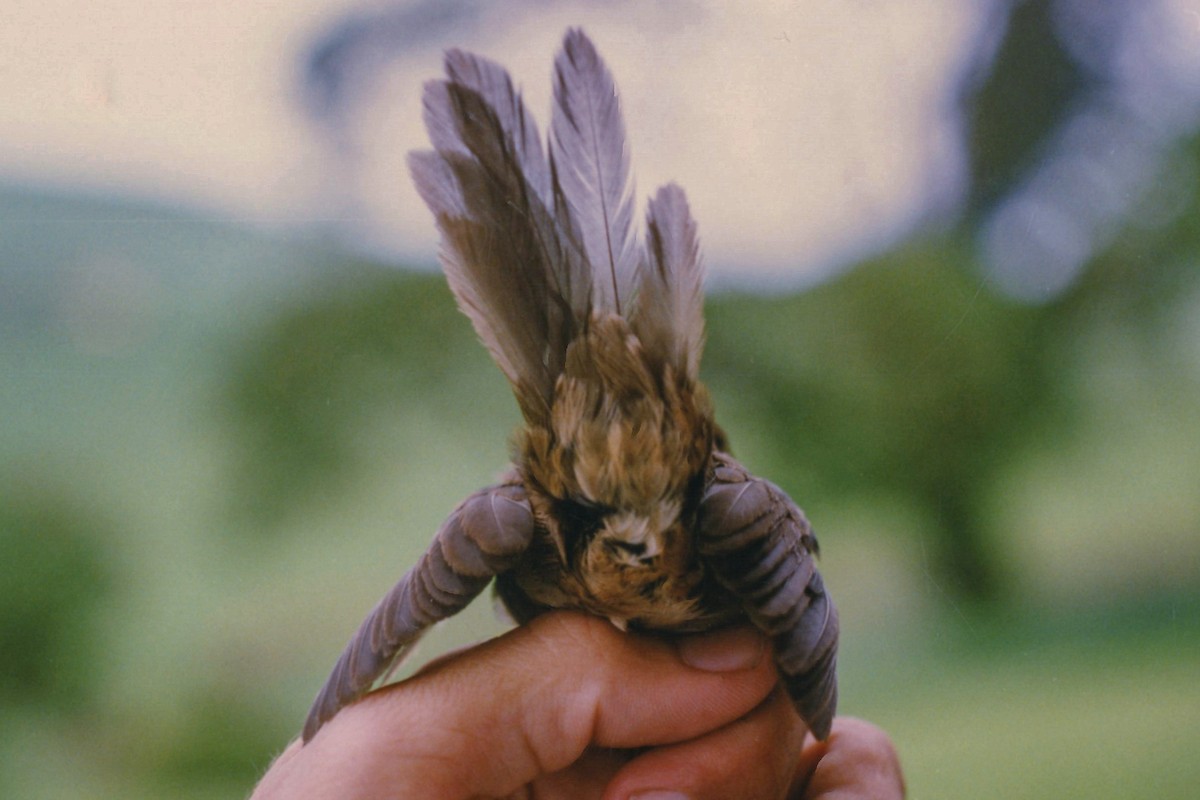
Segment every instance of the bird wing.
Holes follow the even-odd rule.
[[[837,703],[836,657],[839,627],[836,607],[825,590],[813,558],[817,551],[817,542],[803,513],[777,486],[751,475],[728,455],[718,454],[700,507],[698,529],[698,551],[719,582],[740,598],[750,620],[771,637],[781,678],[798,711],[815,736],[822,741],[829,735]]]
[[[483,590],[495,575],[510,568],[527,548],[535,530],[534,517],[522,486],[514,475],[508,480],[470,495],[451,514],[437,532],[429,549],[386,595],[364,621],[346,647],[313,704],[304,726],[303,741],[308,742],[340,709],[362,696],[433,624],[460,611]]]

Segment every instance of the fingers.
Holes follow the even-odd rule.
[[[793,780],[806,731],[786,693],[777,689],[769,699],[748,715],[718,730],[691,741],[655,749],[631,761],[615,778],[605,793],[606,800],[623,800],[657,792],[681,794],[691,800],[723,799],[734,800],[780,800],[786,797]]]
[[[770,692],[777,679],[762,636],[748,628],[737,628],[675,643],[619,632],[608,622],[579,614],[553,613],[429,669],[410,680],[373,693],[339,713],[298,753],[288,753],[287,768],[302,779],[286,797],[331,796],[354,798],[420,796],[447,798],[508,795],[540,775],[554,773],[576,762],[590,745],[606,748],[631,748],[685,741],[724,726],[753,710]],[[311,786],[319,787],[322,794],[306,794]]]
[[[516,793],[513,798],[537,798],[541,800],[599,800],[606,787],[625,764],[632,758],[635,751],[600,748],[589,748],[580,759],[567,768],[538,778],[528,788],[528,794]]]
[[[786,694],[777,690],[765,703],[744,718],[694,740],[651,750],[628,763],[618,772],[604,794],[605,800],[624,800],[646,796],[680,796],[693,800],[725,798],[732,800],[779,800],[790,797],[800,800],[903,800],[906,791],[896,750],[883,730],[854,718],[836,718],[830,738],[822,744],[809,736]]]
[[[834,722],[831,735],[825,743],[810,741],[801,758],[798,781],[802,788],[800,796],[805,800],[902,800],[905,795],[905,785],[897,753],[887,734],[872,724],[853,718],[837,718]]]

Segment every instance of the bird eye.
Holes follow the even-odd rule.
[[[563,525],[567,527],[577,534],[585,536],[592,534],[603,525],[604,517],[611,511],[607,507],[568,499],[562,499],[555,502],[553,507],[555,515]]]
[[[614,550],[619,550],[634,556],[641,556],[645,554],[646,550],[646,544],[639,542],[630,542],[618,539],[609,539],[605,541],[605,545]]]

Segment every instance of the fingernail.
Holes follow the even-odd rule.
[[[682,793],[674,791],[655,790],[650,791],[637,794],[630,797],[629,800],[689,800],[688,796]]]
[[[737,626],[713,633],[679,639],[677,646],[681,661],[694,668],[714,672],[729,672],[751,669],[761,662],[765,648],[765,639],[757,630],[744,626]]]

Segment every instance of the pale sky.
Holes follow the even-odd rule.
[[[551,62],[567,26],[583,25],[614,71],[623,99],[639,199],[673,179],[689,192],[711,272],[732,279],[749,274],[800,281],[806,272],[886,244],[962,189],[963,145],[951,94],[983,29],[991,0],[823,0],[561,5],[517,14],[499,3],[475,33],[433,43],[388,66],[355,130],[363,161],[338,192],[329,192],[332,158],[301,112],[298,95],[301,53],[315,35],[345,11],[365,6],[352,0],[208,0],[193,2],[9,0],[0,14],[0,181],[118,190],[179,203],[247,222],[304,227],[352,215],[346,229],[373,247],[432,262],[437,240],[431,221],[410,186],[402,156],[426,143],[420,124],[420,85],[440,72],[440,50],[459,45],[508,65],[543,127],[549,116]]]

